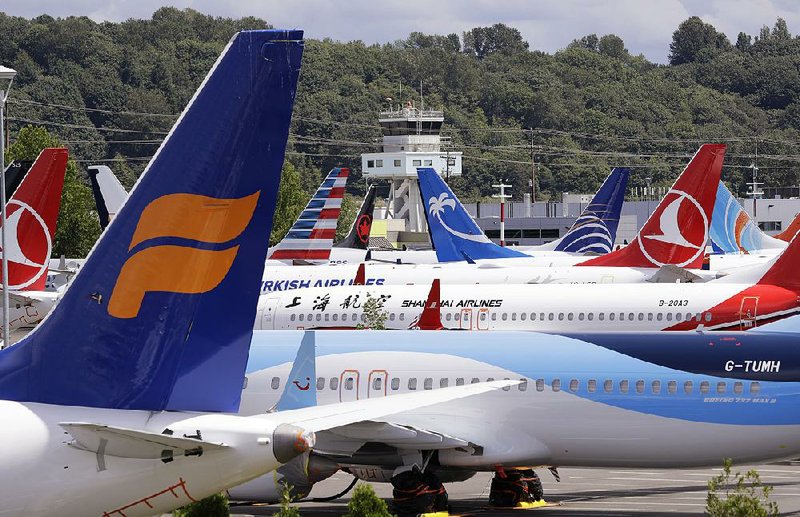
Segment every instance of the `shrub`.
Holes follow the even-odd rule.
[[[227,498],[225,494],[219,493],[201,500],[185,506],[177,510],[173,514],[174,517],[227,517],[230,515]]]
[[[352,498],[348,504],[348,512],[344,517],[392,517],[388,510],[386,502],[379,498],[372,487],[369,484],[361,483],[355,487]]]
[[[757,471],[753,469],[748,471],[744,475],[737,471],[733,477],[731,473],[732,460],[724,459],[723,472],[709,481],[706,509],[706,513],[713,517],[724,517],[753,516],[758,517],[777,516],[779,512],[777,503],[768,500],[769,495],[773,488],[761,484],[760,477]]]

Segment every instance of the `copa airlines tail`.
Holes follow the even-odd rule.
[[[496,258],[531,257],[515,250],[499,246],[487,238],[448,186],[433,168],[417,168],[420,191],[426,205],[426,214],[431,236],[439,262],[447,262]]]
[[[87,261],[62,300],[39,327],[12,348],[0,351],[0,399],[70,406],[142,410],[237,411],[267,245],[276,198],[303,47],[301,31],[251,31],[234,36],[144,172],[120,211],[88,256]]]
[[[88,167],[88,172],[93,195],[95,201],[100,222],[103,229],[109,224],[110,220],[115,217],[127,197],[127,193],[124,188],[108,166],[102,165],[98,165]]]
[[[615,240],[625,194],[630,173],[630,168],[614,168],[595,195],[569,230],[557,243],[554,249],[562,252],[605,254],[611,252]]]
[[[626,247],[603,256],[580,263],[581,266],[621,266],[653,268],[669,264],[694,269],[701,269],[708,237],[711,219],[726,148],[724,144],[705,144],[700,148],[632,242]]]
[[[711,220],[710,237],[717,249],[724,253],[749,253],[767,249],[784,249],[787,245],[787,241],[772,237],[764,233],[751,218],[744,208],[734,197],[723,182],[719,182],[716,199]]]
[[[7,250],[3,250],[8,259],[9,289],[13,291],[44,291],[49,263],[53,245],[60,206],[68,155],[67,149],[43,149],[7,204]]]
[[[285,261],[328,262],[335,235],[343,197],[347,180],[350,170],[346,168],[334,168],[329,173],[287,234],[270,252],[269,259]]]

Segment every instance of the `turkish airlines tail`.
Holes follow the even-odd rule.
[[[705,144],[700,148],[632,242],[625,248],[578,264],[584,266],[660,267],[669,264],[692,269],[701,269],[706,245],[726,148],[725,144]]]
[[[268,258],[274,260],[317,262],[327,262],[330,257],[330,253],[336,233],[337,225],[346,184],[350,169],[346,168],[334,168],[329,173],[287,234],[271,251]]]
[[[50,148],[42,150],[38,157],[7,204],[7,250],[3,250],[8,260],[9,291],[44,291],[49,261],[51,255],[60,206],[68,155],[68,149]]]
[[[777,240],[778,239],[782,240],[786,242],[790,242],[800,230],[800,212],[795,217],[790,224],[788,228],[779,234],[774,236]]]

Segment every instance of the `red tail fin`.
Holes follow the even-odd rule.
[[[800,291],[800,271],[798,271],[798,265],[800,265],[800,238],[796,237],[789,244],[787,248],[780,254],[772,265],[758,282],[758,284],[773,285],[782,287],[796,291]]]
[[[800,232],[800,213],[798,213],[787,228],[787,229],[779,234],[774,236],[776,238],[790,243],[797,233]]]
[[[365,265],[362,261],[359,265],[352,285],[361,285],[361,286],[365,285]]]
[[[3,250],[8,260],[9,290],[44,290],[60,206],[68,155],[67,149],[44,149],[39,156],[7,204],[7,250]]]
[[[412,324],[410,328],[416,328],[422,330],[440,330],[444,328],[441,321],[440,302],[440,279],[434,279],[422,312],[416,322]]]
[[[701,268],[708,235],[726,148],[725,144],[705,144],[700,148],[632,242],[623,249],[582,262],[582,266],[660,267],[667,264],[690,268]]]

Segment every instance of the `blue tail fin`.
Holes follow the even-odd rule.
[[[520,252],[499,246],[488,239],[437,172],[431,168],[418,168],[417,170],[421,194],[427,208],[426,213],[432,239],[439,262],[464,261],[466,256],[473,260],[496,258],[531,257]]]
[[[751,252],[763,249],[786,249],[787,243],[764,233],[751,218],[725,185],[720,181],[718,188],[709,232],[713,244],[724,253],[730,253]]]
[[[281,411],[309,407],[317,405],[316,389],[315,350],[315,331],[305,331],[285,387],[275,409]]]
[[[630,171],[626,168],[614,168],[595,195],[592,200],[555,248],[556,251],[603,254],[610,252],[615,240]]]
[[[0,351],[0,399],[93,407],[157,410],[235,411],[238,406],[281,171],[303,46],[301,31],[245,31],[234,36],[145,170],[121,210],[90,253],[85,264],[59,304],[38,328],[14,347]]]

